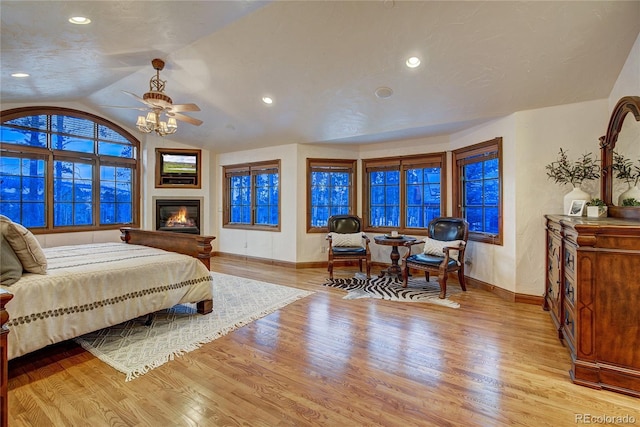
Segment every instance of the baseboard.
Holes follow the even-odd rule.
[[[544,296],[539,296],[515,293],[480,280],[465,276],[465,280],[468,286],[475,288],[482,289],[495,294],[506,301],[520,303],[543,306]],[[257,257],[221,252],[213,252],[211,256],[215,256],[249,262],[254,262],[269,265],[273,265],[295,269],[316,268],[327,268],[329,262],[325,261],[302,262],[297,263]],[[388,263],[375,262],[371,262],[372,271],[374,267],[382,269],[388,267]],[[354,262],[344,262],[340,265],[348,266],[357,264]],[[457,282],[457,274],[453,274],[449,277]]]
[[[465,276],[466,284],[471,287],[485,290],[494,294],[507,301],[518,303],[522,303],[542,306],[544,301],[544,297],[540,296],[524,294],[519,294],[499,287],[495,285],[484,282],[480,280]]]

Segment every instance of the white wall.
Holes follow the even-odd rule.
[[[516,113],[516,136],[515,181],[517,187],[515,224],[516,256],[513,267],[516,273],[514,291],[521,294],[542,295],[545,289],[545,227],[544,214],[561,214],[563,210],[563,198],[573,187],[556,184],[547,178],[545,166],[557,159],[557,155],[560,147],[567,151],[570,159],[576,159],[581,155],[590,151],[596,158],[600,158],[598,138],[606,132],[608,117],[607,99],[601,100],[526,111]],[[600,184],[598,180],[584,183],[582,188],[594,197],[600,197]]]
[[[221,154],[217,156],[215,176],[215,182],[222,183],[222,166],[271,160],[281,160],[280,189],[281,200],[280,213],[281,228],[280,232],[270,231],[223,228],[220,207],[222,207],[222,186],[220,183],[215,190],[217,211],[216,219],[217,223],[216,232],[217,248],[222,252],[249,256],[255,258],[271,259],[289,262],[297,262],[297,244],[298,216],[299,204],[304,205],[306,199],[298,200],[298,153],[300,145],[291,144],[274,147]]]
[[[201,189],[181,188],[155,188],[155,169],[156,165],[155,148],[192,149],[196,148],[176,141],[149,134],[141,137],[142,169],[141,208],[142,212],[141,221],[141,229],[155,230],[154,219],[154,209],[155,198],[201,198],[201,235],[215,235],[215,225],[213,221],[214,203],[213,194],[216,190],[212,187],[212,175],[211,157],[208,150],[201,150]]]
[[[609,98],[609,111],[612,111],[619,99],[625,96],[640,96],[640,34],[639,34],[611,92]]]

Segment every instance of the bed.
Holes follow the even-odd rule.
[[[25,273],[18,281],[4,289],[14,296],[5,306],[8,316],[5,326],[9,329],[7,351],[8,360],[62,341],[183,303],[196,303],[199,314],[206,314],[212,311],[212,291],[209,264],[212,236],[190,235],[179,233],[122,228],[121,242],[56,247],[43,249],[48,264],[46,274]]]

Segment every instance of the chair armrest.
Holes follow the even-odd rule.
[[[407,259],[412,253],[412,246],[424,243],[423,240],[411,240],[413,241],[408,241],[404,242],[402,246],[407,247],[408,249],[403,256],[403,259]]]

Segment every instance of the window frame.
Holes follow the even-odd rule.
[[[447,174],[446,151],[426,154],[367,159],[362,159],[363,216],[364,230],[369,232],[386,233],[396,230],[402,233],[419,233],[427,229],[427,224],[423,227],[407,227],[406,222],[406,210],[407,206],[406,202],[407,198],[406,193],[407,187],[405,170],[420,167],[440,167],[440,216],[443,216],[446,211],[446,205],[447,197],[446,193],[447,183]],[[370,180],[369,173],[382,170],[393,170],[397,168],[400,173],[399,180],[399,187],[400,195],[399,202],[400,208],[399,223],[397,227],[390,226],[378,227],[370,225],[371,216],[370,195]]]
[[[307,209],[306,219],[307,233],[327,233],[327,227],[312,226],[312,214],[313,210],[312,191],[312,173],[321,171],[324,169],[331,169],[329,172],[349,173],[349,205],[348,214],[352,215],[356,213],[357,197],[357,159],[333,159],[307,158],[307,199],[306,203]]]
[[[93,114],[79,110],[62,107],[38,106],[8,109],[1,112],[0,125],[8,121],[28,116],[47,115],[47,124],[46,129],[40,130],[46,137],[46,147],[40,147],[8,143],[0,141],[0,152],[2,156],[13,155],[17,157],[29,159],[45,159],[45,203],[44,210],[45,225],[41,227],[28,227],[33,234],[48,234],[72,232],[109,230],[118,229],[124,226],[135,227],[140,227],[140,206],[141,182],[140,141],[129,132],[115,123]],[[93,170],[92,183],[93,187],[92,202],[93,207],[92,216],[92,225],[54,225],[54,179],[53,172],[54,162],[59,160],[92,164]],[[100,224],[100,166],[113,166],[131,168],[132,221],[127,223]],[[52,140],[55,135],[60,135],[60,132],[52,130],[51,115],[72,117],[93,122],[94,128],[92,139],[94,147],[92,153],[67,150],[52,149]],[[129,142],[134,152],[131,158],[119,157],[103,154],[99,154],[99,146],[98,141],[102,141],[98,134],[98,129],[101,125],[117,133]]]
[[[223,228],[237,229],[258,230],[278,232],[281,231],[281,214],[282,208],[281,185],[282,180],[281,167],[281,160],[275,160],[229,165],[223,165],[222,175],[223,179]],[[276,170],[278,175],[278,224],[273,226],[258,224],[255,223],[256,211],[255,196],[256,188],[255,181],[256,177],[260,172],[267,170]],[[251,223],[231,223],[231,191],[230,178],[233,176],[245,176],[247,175],[251,177],[250,186],[251,198],[250,202],[251,216]]]
[[[459,217],[466,218],[462,201],[464,196],[463,185],[462,179],[464,166],[471,163],[477,163],[495,158],[498,158],[499,201],[498,199],[498,234],[474,231],[469,230],[469,240],[503,246],[503,183],[504,179],[503,174],[502,137],[496,137],[496,138],[465,147],[452,151],[452,187],[453,215]]]

